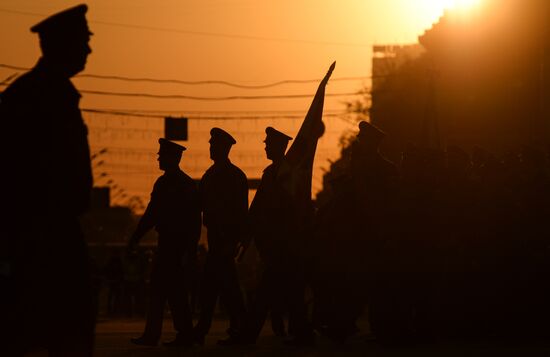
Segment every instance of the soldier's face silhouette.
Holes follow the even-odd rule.
[[[163,171],[171,170],[179,167],[179,163],[181,158],[182,157],[177,155],[171,154],[167,154],[159,151],[158,155],[159,169]]]
[[[365,152],[365,153],[377,151],[381,142],[381,138],[373,136],[362,135],[358,135],[356,149],[359,151]]]
[[[285,142],[274,140],[268,137],[267,136],[264,142],[265,142],[265,147],[266,155],[267,159],[274,161],[281,160],[279,159],[283,158],[288,144],[289,143],[285,141]]]
[[[68,46],[67,53],[66,61],[68,70],[68,74],[72,76],[84,70],[85,68],[88,56],[91,54],[92,50],[89,44],[90,36],[86,36],[80,40],[75,42]]]
[[[209,142],[210,144],[210,157],[214,162],[219,161],[226,160],[228,157],[230,151],[231,145],[219,142],[219,141],[211,139]]]
[[[55,63],[65,76],[71,77],[84,70],[86,65],[87,59],[92,50],[89,44],[90,40],[90,35],[81,35],[67,40],[46,38],[41,40],[41,46],[44,57],[53,63]]]

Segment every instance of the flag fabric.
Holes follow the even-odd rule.
[[[326,85],[335,67],[334,61],[319,86],[305,118],[291,146],[285,155],[284,159],[278,172],[277,179],[292,198],[295,204],[296,212],[300,215],[308,216],[312,213],[311,196],[313,165],[318,139],[324,134],[324,125],[322,120],[325,92]]]

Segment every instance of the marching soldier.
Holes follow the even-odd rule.
[[[31,32],[38,34],[42,56],[33,69],[20,77],[3,92],[0,101],[0,117],[4,126],[3,151],[8,153],[4,162],[11,171],[6,177],[4,203],[8,213],[3,215],[5,231],[0,246],[7,247],[0,256],[4,273],[12,283],[9,290],[2,293],[12,297],[7,313],[2,315],[3,325],[16,333],[0,331],[2,338],[8,338],[7,344],[1,344],[9,353],[22,354],[35,347],[46,347],[51,354],[82,356],[92,355],[95,318],[87,249],[78,217],[89,209],[92,179],[87,131],[79,108],[80,94],[69,79],[85,68],[87,58],[91,51],[89,44],[91,34],[86,19],[87,5],[79,5],[49,17],[31,28]],[[22,138],[33,145],[23,143]]]
[[[158,250],[151,275],[150,292],[150,302],[145,330],[141,337],[132,339],[131,342],[138,345],[156,346],[161,334],[164,309],[167,301],[169,303],[177,335],[175,341],[165,342],[165,346],[190,346],[192,342],[192,320],[187,293],[184,283],[186,270],[195,259],[201,227],[200,207],[198,191],[195,182],[179,168],[182,153],[186,148],[165,139],[159,139],[160,148],[158,154],[159,168],[165,172],[155,183],[148,206],[129,242],[129,250],[133,250],[146,232],[154,227],[158,233]]]
[[[234,259],[238,253],[238,247],[245,235],[246,222],[248,211],[248,185],[246,175],[238,167],[231,163],[229,156],[230,149],[237,142],[230,134],[219,128],[213,128],[210,132],[210,156],[214,163],[203,176],[200,183],[200,192],[203,215],[203,222],[207,229],[208,248],[202,284],[200,318],[194,330],[195,341],[199,344],[204,344],[204,337],[210,329],[217,298],[221,296],[230,316],[231,325],[230,329],[231,333],[238,333],[241,326],[241,320],[245,313],[244,302],[239,283]]]
[[[389,229],[395,229],[395,215],[389,212],[395,208],[392,200],[395,183],[398,177],[398,171],[395,165],[380,154],[379,147],[385,136],[384,132],[366,121],[361,121],[359,125],[359,132],[352,148],[351,167],[353,187],[355,201],[354,205],[361,218],[359,222],[354,222],[358,237],[362,237],[362,247],[356,247],[357,250],[366,253],[355,260],[358,264],[355,269],[366,272],[369,321],[372,329],[379,339],[383,339],[387,335],[401,333],[396,331],[406,326],[400,321],[394,322],[398,313],[392,309],[396,299],[403,299],[402,295],[397,297],[394,290],[396,279],[401,277],[390,276],[388,269],[395,269],[395,266],[388,267],[390,261],[395,262],[395,255],[400,253],[400,247],[387,248],[388,242]]]
[[[248,312],[245,327],[239,336],[232,336],[228,339],[219,342],[226,345],[255,343],[260,333],[269,310],[279,306],[283,303],[288,303],[290,321],[292,325],[294,336],[300,343],[312,342],[313,332],[307,321],[307,315],[304,301],[303,288],[301,291],[301,274],[296,257],[292,253],[292,248],[296,241],[296,231],[295,212],[292,198],[277,179],[278,174],[289,142],[292,138],[269,126],[266,130],[265,148],[267,158],[273,162],[265,169],[259,186],[249,212],[252,232],[258,252],[264,265],[264,270],[255,297]]]

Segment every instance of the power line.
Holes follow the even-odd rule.
[[[244,89],[262,89],[274,87],[286,84],[298,84],[317,83],[322,79],[291,79],[258,85],[246,85],[228,81],[220,80],[211,80],[191,81],[176,79],[165,79],[136,77],[132,77],[113,75],[85,74],[80,74],[74,77],[81,78],[88,78],[134,82],[146,82],[172,84],[195,85],[200,85],[219,84]],[[347,77],[331,78],[330,82],[339,81],[353,81],[371,79],[374,77],[370,76],[356,76],[354,77]],[[30,70],[30,67],[24,67],[5,64],[0,64],[1,69],[2,68],[17,70]]]
[[[215,97],[207,97],[183,95],[175,94],[167,95],[147,93],[117,92],[101,91],[83,89],[78,91],[81,93],[96,95],[111,96],[134,97],[162,99],[182,99],[204,101],[218,101],[241,100],[251,100],[274,99],[288,99],[307,98],[311,98],[313,94],[299,94],[277,95],[267,95],[245,96],[239,95],[235,96]],[[325,94],[325,97],[335,97],[361,95],[366,93],[355,92],[353,93],[331,93]]]
[[[165,118],[165,116],[164,115],[152,114],[144,114],[128,112],[116,111],[105,110],[95,109],[81,109],[82,113],[83,112],[98,114],[105,114],[119,116],[141,117],[146,118]]]
[[[163,79],[147,78],[131,77],[108,75],[86,74],[82,74],[75,77],[125,81],[132,82],[170,83],[172,84],[195,85],[203,85],[218,84],[243,89],[262,89],[274,87],[287,84],[297,84],[318,83],[321,79],[291,80],[284,80],[266,84],[258,85],[245,85],[227,81],[219,80],[186,81],[174,79]],[[340,77],[331,79],[331,81],[353,81],[371,79],[371,76],[359,76],[357,77]]]
[[[256,115],[224,116],[210,116],[206,115],[202,116],[185,116],[189,119],[218,120],[238,120],[279,119],[303,119],[305,114],[303,115]],[[153,118],[165,118],[165,115],[157,114],[145,114],[133,112],[118,111],[95,109],[86,108],[81,111],[90,113],[101,114],[124,116],[140,117]],[[340,113],[333,113],[323,114],[324,117],[339,117],[342,115],[347,114],[345,111]]]
[[[86,94],[108,96],[133,97],[161,99],[179,99],[203,101],[219,101],[242,100],[252,100],[275,99],[288,99],[311,98],[313,94],[299,94],[277,95],[267,95],[245,96],[241,95],[220,97],[210,97],[194,96],[174,94],[165,95],[161,94],[130,92],[120,92],[100,91],[83,89],[78,92]],[[331,93],[325,94],[325,97],[336,97],[361,95],[368,94],[362,91],[349,93]],[[8,85],[0,82],[0,86],[6,86]]]
[[[130,113],[149,114],[181,114],[182,116],[195,114],[204,115],[234,115],[241,114],[239,115],[254,114],[290,114],[294,113],[301,114],[305,113],[303,109],[297,110],[227,110],[214,110],[210,111],[206,110],[189,110],[183,109],[179,110],[145,109],[128,109],[106,108],[93,108],[96,110],[110,111]],[[340,109],[332,109],[324,109],[324,113],[339,113],[343,111]]]
[[[347,42],[339,42],[297,39],[281,38],[257,36],[234,34],[227,34],[212,32],[185,30],[179,29],[129,24],[92,20],[88,21],[92,23],[109,26],[135,29],[162,32],[166,32],[201,36],[225,38],[239,39],[261,41],[300,43],[319,45],[343,46],[350,47],[371,47],[371,44]],[[50,15],[36,13],[12,10],[0,8],[0,12],[15,14],[20,15],[45,17]]]

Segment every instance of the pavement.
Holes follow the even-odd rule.
[[[99,319],[96,328],[96,341],[94,357],[197,356],[217,356],[221,357],[240,356],[250,357],[261,356],[281,356],[285,357],[302,356],[347,356],[390,357],[399,356],[416,357],[455,357],[516,356],[520,357],[541,356],[550,357],[550,343],[515,343],[511,341],[497,344],[491,343],[475,343],[463,344],[455,342],[443,342],[430,344],[399,347],[391,347],[383,346],[368,338],[368,323],[364,320],[359,322],[360,332],[342,345],[338,345],[322,336],[318,336],[315,346],[309,347],[290,347],[282,344],[282,338],[274,336],[268,320],[256,345],[223,347],[216,344],[216,340],[227,337],[225,331],[228,326],[228,321],[224,319],[216,319],[203,347],[196,346],[190,349],[164,347],[160,342],[158,347],[150,347],[136,346],[130,343],[130,338],[140,336],[144,326],[144,319]],[[162,341],[168,341],[174,338],[175,334],[170,320],[166,319],[164,323]],[[37,357],[48,356],[45,352],[38,351],[30,357]]]

